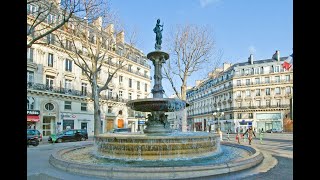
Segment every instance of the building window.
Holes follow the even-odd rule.
[[[119,91],[119,98],[122,99],[123,95],[123,91]]]
[[[34,108],[34,103],[35,101],[33,97],[27,97],[27,110],[33,110]]]
[[[27,82],[32,84],[34,81],[34,72],[32,71],[27,71]]]
[[[140,81],[137,81],[137,90],[140,90]]]
[[[281,94],[280,87],[276,87],[275,89],[275,93],[278,95],[280,95]]]
[[[275,76],[275,81],[276,83],[280,83],[280,76]]]
[[[68,91],[72,89],[72,81],[67,79],[65,81],[65,87],[66,91]]]
[[[49,111],[52,111],[54,109],[54,105],[52,103],[49,103],[45,104],[45,109]]]
[[[237,86],[241,86],[241,80],[237,80]]]
[[[131,100],[132,100],[132,93],[128,93],[128,99]]]
[[[286,87],[286,94],[291,94],[291,87]]]
[[[112,113],[112,106],[108,106],[108,111],[106,112],[111,113]]]
[[[266,100],[266,106],[269,107],[271,106],[270,100]]]
[[[140,95],[138,93],[137,98],[138,99],[140,99]]]
[[[255,78],[255,84],[260,84],[260,78]]]
[[[53,34],[48,34],[47,37],[47,43],[50,44],[54,44],[55,40],[55,35]]]
[[[260,72],[260,68],[255,68],[254,70],[254,74],[259,74]]]
[[[237,114],[239,120],[240,119],[242,118],[242,114],[240,113]]]
[[[71,72],[72,72],[72,61],[68,59],[66,59],[65,62],[65,70]]]
[[[261,101],[260,100],[256,100],[256,106],[260,107],[261,105]]]
[[[53,67],[53,54],[49,53],[48,54],[48,64],[46,64],[50,67]]]
[[[49,14],[47,17],[47,23],[50,24],[54,23],[55,21],[55,15]]]
[[[286,75],[285,78],[286,82],[289,82],[290,80],[290,75]]]
[[[144,77],[147,77],[147,71],[144,71]]]
[[[238,102],[237,105],[239,109],[241,106],[241,102]]]
[[[250,85],[250,79],[246,79],[246,85]]]
[[[270,88],[266,88],[266,95],[270,95]]]
[[[81,111],[87,111],[87,103],[81,103]]]
[[[256,89],[256,96],[260,96],[260,89]]]
[[[270,83],[270,78],[269,77],[265,77],[265,83]]]
[[[81,86],[81,94],[82,96],[86,96],[87,94],[87,84],[86,83],[82,83]]]
[[[46,88],[49,89],[53,89],[54,81],[55,77],[53,76],[46,75]]]
[[[278,99],[276,101],[276,106],[279,107],[281,106],[281,101],[282,100]]]
[[[129,88],[132,88],[132,79],[129,78]]]
[[[249,113],[249,118],[252,119],[253,117],[253,113]]]
[[[276,66],[275,69],[274,73],[275,72],[280,72],[280,66]]]
[[[28,14],[32,14],[37,12],[38,11],[38,7],[36,5],[32,4],[27,4],[27,10]]]
[[[71,109],[72,105],[71,107],[72,102],[70,101],[65,101],[64,104],[64,109],[67,110],[71,110]]]
[[[147,92],[147,83],[145,83],[145,92]]]
[[[249,97],[250,97],[250,90],[246,90],[246,96]]]
[[[132,65],[128,65],[128,71],[131,72],[132,72]]]
[[[237,91],[236,93],[237,97],[241,97],[241,91]]]
[[[66,49],[71,50],[72,50],[72,42],[70,40],[66,40]]]
[[[119,84],[122,84],[123,80],[123,76],[119,76]]]
[[[34,54],[33,56],[34,52],[34,48],[27,48],[27,61],[29,62],[33,62],[33,58]]]
[[[113,95],[112,90],[113,89],[109,89],[108,92],[108,99],[111,99],[112,97],[112,93]]]

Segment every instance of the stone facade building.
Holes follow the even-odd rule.
[[[211,73],[207,79],[196,82],[196,86],[187,91],[187,101],[191,104],[188,108],[188,120],[195,131],[215,130],[219,122],[222,131],[231,130],[232,133],[240,130],[245,131],[247,127],[252,125],[256,131],[263,129],[265,131],[273,128],[283,130],[283,119],[290,116],[290,101],[292,101],[293,83],[293,72],[292,67],[288,70],[284,68],[283,64],[288,61],[290,57],[280,57],[280,52],[277,50],[271,59],[259,60],[254,60],[251,54],[247,62],[233,64],[224,63],[222,68],[216,69]],[[224,116],[219,118],[212,115],[216,111],[224,112]]]
[[[29,48],[27,50],[27,119],[29,127],[39,129],[43,136],[48,136],[68,128],[80,129],[87,129],[89,136],[93,134],[94,129],[93,102],[91,96],[91,87],[87,77],[83,75],[83,70],[76,65],[69,57],[65,51],[74,51],[67,39],[65,43],[67,48],[62,48],[56,35],[63,32],[66,37],[76,36],[78,31],[84,30],[70,22],[57,30],[38,41]],[[124,31],[115,34],[113,24],[109,24],[103,33],[111,33],[114,40],[113,44],[109,44],[104,43],[102,48],[107,54],[98,78],[98,86],[102,86],[106,82],[109,70],[114,70],[117,66],[118,61],[128,47],[134,51],[129,56],[125,57],[126,66],[118,71],[109,85],[107,90],[101,92],[100,95],[102,132],[107,132],[114,128],[131,127],[133,132],[140,130],[138,120],[145,119],[145,113],[136,112],[127,108],[126,103],[128,100],[148,97],[151,90],[151,81],[150,72],[151,68],[147,59],[143,52],[124,41]],[[99,19],[88,26],[90,37],[94,37],[94,33],[90,30],[98,24],[102,25],[102,21]],[[27,20],[29,28],[34,18],[32,14],[28,14]],[[36,10],[38,4],[28,4],[28,11],[32,10]],[[47,25],[49,19],[40,24],[37,29]],[[59,14],[51,14],[50,21],[55,19]],[[28,38],[27,41],[31,40],[32,33]]]

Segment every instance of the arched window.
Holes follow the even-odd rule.
[[[52,103],[49,103],[45,104],[45,109],[49,111],[52,111],[54,109],[54,105]]]

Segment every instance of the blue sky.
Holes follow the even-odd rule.
[[[213,29],[213,36],[216,42],[216,48],[223,50],[222,62],[234,63],[247,61],[248,56],[252,53],[257,60],[271,58],[275,51],[279,49],[281,57],[292,54],[293,42],[293,0],[111,0],[111,10],[117,12],[120,21],[128,31],[135,31],[138,33],[136,46],[146,54],[154,50],[155,36],[153,29],[158,18],[164,23],[163,37],[167,31],[178,24],[189,24],[206,25]],[[196,74],[188,80],[188,86],[194,86],[195,80],[202,76]],[[164,81],[164,87],[167,95],[174,93],[167,83]],[[164,41],[162,45],[166,45]]]

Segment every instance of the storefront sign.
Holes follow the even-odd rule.
[[[40,115],[40,111],[38,110],[27,110],[27,115]]]
[[[138,120],[138,124],[141,125],[145,124],[145,120]]]

